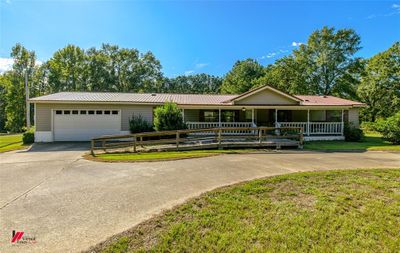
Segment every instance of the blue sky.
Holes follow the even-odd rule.
[[[99,1],[58,1],[54,0],[36,1],[0,0],[0,70],[5,68],[10,64],[9,57],[11,46],[20,41],[27,49],[36,51],[39,61],[46,61],[55,51],[71,43],[83,48],[98,47],[103,43],[117,44],[122,47],[137,48],[142,52],[152,51],[162,64],[164,73],[170,77],[178,75],[204,72],[215,75],[223,75],[230,70],[236,60],[251,58],[257,59],[261,64],[266,65],[289,53],[300,43],[304,43],[311,32],[325,25],[340,28],[353,28],[361,36],[363,49],[359,51],[359,56],[368,57],[388,48],[396,41],[400,41],[400,1],[358,1],[350,2],[338,1],[334,2],[318,1],[194,1]]]

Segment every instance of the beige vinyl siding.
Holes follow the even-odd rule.
[[[240,105],[244,104],[255,105],[260,105],[258,104],[266,105],[270,104],[271,105],[293,105],[298,104],[298,102],[291,99],[280,94],[274,92],[270,90],[265,90],[258,92],[250,96],[237,101],[234,103]]]
[[[52,120],[51,111],[51,107],[47,106],[49,105],[39,104],[35,104],[35,108],[36,118],[35,127],[36,131],[51,131],[51,118]]]
[[[358,128],[359,126],[359,109],[349,109],[348,113],[348,117],[349,123],[351,123],[354,127]]]
[[[52,120],[51,110],[60,109],[114,109],[121,110],[121,131],[129,131],[129,119],[134,115],[142,115],[145,119],[151,123],[153,122],[153,106],[141,105],[133,105],[93,104],[44,104],[36,103],[36,131],[51,131],[51,118]]]

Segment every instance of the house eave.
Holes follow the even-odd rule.
[[[301,104],[297,105],[289,104],[241,104],[239,105],[230,103],[212,104],[178,104],[179,107],[187,109],[192,108],[224,108],[239,109],[243,108],[266,109],[295,109],[300,110],[315,109],[340,109],[359,108],[366,107],[366,104],[348,105],[307,105]],[[30,100],[30,103],[39,104],[85,104],[122,105],[136,105],[155,106],[159,106],[165,104],[162,102],[157,103],[153,102],[140,102],[118,101],[88,101],[54,100]]]
[[[265,86],[261,86],[252,90],[250,90],[242,94],[241,94],[234,98],[227,101],[225,102],[233,102],[242,100],[254,94],[262,91],[266,89],[268,89],[280,95],[290,99],[297,102],[301,103],[303,102],[302,100],[298,98],[281,91],[272,87],[268,85],[263,85]]]

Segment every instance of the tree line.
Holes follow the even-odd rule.
[[[389,117],[400,110],[400,42],[396,42],[388,49],[368,59],[356,57],[356,53],[361,49],[361,39],[353,29],[339,29],[324,27],[310,35],[306,43],[301,45],[289,55],[279,59],[272,64],[263,67],[256,59],[248,59],[237,61],[229,72],[223,78],[206,74],[186,75],[168,78],[163,75],[160,61],[150,52],[142,53],[135,49],[121,48],[115,45],[104,44],[99,48],[91,48],[86,50],[74,45],[69,45],[55,52],[51,58],[39,66],[35,65],[36,56],[34,51],[29,51],[20,44],[16,44],[12,49],[11,56],[14,60],[12,69],[0,75],[0,131],[20,132],[25,126],[25,100],[24,77],[28,76],[31,97],[63,91],[99,91],[122,92],[154,92],[214,94],[238,94],[258,86],[267,84],[290,94],[319,95],[332,95],[361,101],[367,103],[368,107],[362,111],[362,120],[373,121],[378,118]]]

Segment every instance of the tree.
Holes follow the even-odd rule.
[[[393,115],[400,110],[400,42],[396,42],[389,49],[374,56],[367,61],[364,74],[361,79],[361,83],[358,89],[358,94],[362,100],[364,102],[368,105],[367,109],[362,111],[366,120],[374,121],[378,117],[387,117]]]
[[[21,132],[26,122],[26,110],[31,108],[26,108],[25,97],[25,92],[24,77],[26,72],[28,75],[28,80],[30,83],[35,64],[36,57],[34,52],[29,51],[20,44],[16,44],[12,49],[11,56],[14,60],[12,71],[9,72],[2,76],[8,81],[4,81],[6,90],[5,97],[5,109],[6,119],[5,128],[12,132]]]
[[[98,50],[95,48],[91,48],[86,51],[87,57],[87,71],[85,72],[87,76],[86,81],[87,79],[87,90],[92,91],[116,91],[117,89],[116,80],[114,80],[111,74],[112,70],[111,69],[111,59],[109,55],[103,50]]]
[[[157,107],[154,111],[154,129],[157,131],[162,131],[173,130],[186,129],[186,126],[183,120],[182,112],[181,111],[178,107],[176,103],[171,102],[167,102],[162,106]]]
[[[340,29],[336,31],[334,28],[323,27],[323,28],[312,33],[309,38],[306,44],[300,46],[298,50],[294,50],[293,54],[297,62],[301,64],[305,69],[306,80],[311,89],[315,89],[314,93],[322,95],[335,95],[343,97],[351,97],[355,94],[356,86],[358,82],[355,75],[359,65],[359,60],[353,56],[360,48],[360,37],[351,29]]]
[[[222,78],[206,74],[198,74],[194,75],[185,76],[187,75],[179,76],[174,78],[166,79],[163,89],[164,92],[181,93],[209,94],[215,94],[219,93],[222,83]]]
[[[86,70],[85,66],[86,56],[84,50],[76,46],[72,45],[67,45],[66,47],[59,50],[55,52],[53,56],[46,64],[49,73],[48,78],[52,88],[50,92],[71,91],[82,91],[86,90],[86,82],[84,79],[84,74]]]
[[[5,111],[6,103],[6,97],[7,87],[9,87],[11,85],[10,80],[7,76],[8,74],[6,73],[1,75],[0,76],[0,132],[5,132],[6,114],[6,109]]]
[[[400,111],[397,112],[397,113],[392,116],[385,119],[378,119],[376,123],[375,122],[375,127],[382,135],[383,139],[388,141],[394,144],[400,144]]]
[[[309,38],[306,44],[302,45],[290,55],[282,58],[278,60],[273,64],[266,67],[264,76],[255,81],[256,85],[261,85],[268,84],[286,92],[293,94],[326,95],[333,95],[353,99],[357,98],[356,92],[363,66],[362,61],[353,55],[360,49],[360,38],[352,29],[342,29],[335,31],[334,28],[323,27],[323,28],[312,33]]]
[[[305,70],[305,66],[297,62],[293,56],[287,56],[277,60],[274,64],[268,65],[264,70],[266,74],[254,82],[259,86],[264,85],[269,85],[287,93],[292,94],[314,94],[314,90],[311,86],[307,84],[306,76],[304,74]]]
[[[264,71],[262,66],[255,60],[251,59],[247,59],[243,61],[237,61],[234,65],[231,71],[229,71],[225,77],[221,87],[221,92],[231,94],[239,94],[247,91],[256,85],[256,80],[264,75]]]
[[[48,82],[52,88],[50,92],[67,91],[105,91],[128,92],[154,92],[161,91],[163,78],[161,70],[161,64],[151,52],[141,53],[136,49],[120,48],[118,46],[109,44],[103,44],[100,49],[91,48],[86,51],[74,45],[69,45],[62,49],[58,50],[48,62],[44,65],[47,71],[41,73],[48,75]]]

